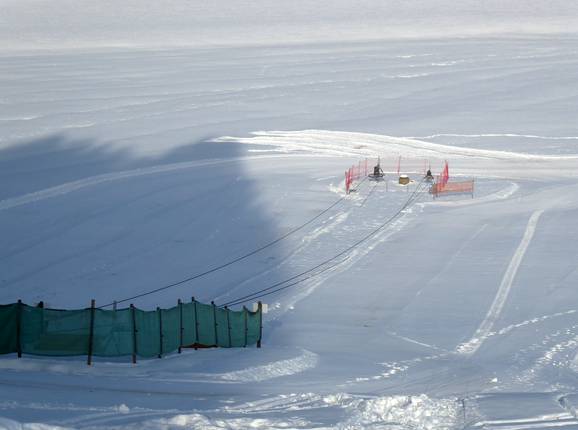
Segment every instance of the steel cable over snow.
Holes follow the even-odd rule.
[[[176,282],[124,299],[118,300],[99,307],[99,309],[130,301],[149,295],[172,288],[197,279],[218,271],[250,257],[278,243],[312,223],[344,200],[347,196],[343,196],[309,220],[272,241],[256,249],[234,259],[200,273],[191,276]],[[360,186],[367,180],[366,176],[359,184]]]
[[[419,191],[422,189],[424,180],[422,180],[404,204],[390,217],[378,227],[339,253],[308,270],[304,271],[285,280],[274,284],[268,287],[230,301],[219,306],[232,306],[236,305],[264,297],[291,287],[321,274],[329,270],[345,261],[347,257],[336,262],[333,261],[345,255],[379,232],[394,220],[408,207],[420,198]],[[331,262],[334,263],[315,272],[315,271]],[[297,279],[306,274],[312,274],[302,279]],[[282,286],[288,282],[292,283]]]

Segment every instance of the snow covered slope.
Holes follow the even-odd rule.
[[[134,47],[262,45],[285,43],[338,42],[362,40],[401,38],[422,38],[506,34],[555,34],[575,32],[578,24],[578,7],[575,2],[564,0],[462,0],[458,2],[447,0],[333,0],[329,3],[304,0],[283,1],[279,0],[224,0],[202,1],[170,0],[151,1],[127,0],[120,2],[112,0],[1,0],[0,5],[0,46],[4,49],[25,49],[107,47]]]
[[[383,157],[388,182],[364,182],[314,222],[265,251],[207,277],[134,300],[139,307],[173,306],[179,298],[223,303],[269,287],[304,272],[374,232],[370,238],[338,259],[333,267],[305,281],[262,298],[269,304],[263,349],[189,351],[137,364],[99,359],[89,368],[81,357],[64,359],[0,357],[0,428],[342,428],[486,428],[490,429],[577,428],[578,272],[578,129],[574,120],[578,96],[576,40],[571,37],[551,41],[547,38],[332,44],[270,48],[127,50],[4,55],[0,59],[0,302],[45,300],[52,307],[85,307],[93,297],[100,304],[129,297],[187,277],[274,240],[322,212],[343,197],[342,171],[365,157]],[[393,172],[401,154],[403,171],[430,161],[435,174],[447,159],[452,177],[476,177],[476,195],[433,200],[418,187],[418,173],[408,172],[416,181],[408,187],[397,186]]]

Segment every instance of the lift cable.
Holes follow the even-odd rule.
[[[127,298],[119,300],[100,306],[99,309],[130,301],[178,286],[205,276],[223,269],[248,258],[278,243],[312,223],[344,200],[347,196],[343,196],[312,218],[272,241],[262,246],[225,263],[219,265],[206,270],[200,273],[190,276],[186,278],[164,286]],[[367,177],[360,181],[358,186],[362,185],[367,179]]]
[[[231,306],[236,305],[260,298],[283,290],[312,278],[342,263],[346,258],[326,267],[307,277],[302,279],[297,279],[305,275],[309,274],[341,257],[345,255],[375,235],[393,221],[408,207],[421,197],[418,193],[422,187],[424,180],[422,179],[416,188],[407,200],[397,211],[378,227],[339,253],[308,270],[304,271],[285,280],[274,284],[268,287],[230,301],[219,306]],[[280,286],[294,280],[296,281],[284,286]]]

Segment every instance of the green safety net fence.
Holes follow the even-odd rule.
[[[59,310],[28,306],[22,303],[0,305],[0,354],[17,353],[51,356],[91,355],[105,357],[114,357],[132,355],[146,358],[157,357],[188,347],[246,347],[260,342],[262,330],[262,311],[252,312],[246,309],[235,311],[194,301],[190,303],[181,303],[174,308],[145,311],[133,307],[114,311],[91,308],[80,310]]]

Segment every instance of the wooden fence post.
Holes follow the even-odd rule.
[[[260,327],[259,330],[259,337],[257,343],[257,348],[261,348],[262,336],[262,331],[263,327],[262,320],[262,302],[260,301],[258,302],[259,322]]]
[[[94,334],[95,310],[95,300],[93,299],[91,300],[90,315],[89,337],[88,344],[88,348],[87,365],[91,367],[92,361],[93,348]]]
[[[244,343],[243,347],[245,348],[247,346],[248,340],[248,309],[244,306],[243,305],[244,319]]]
[[[133,342],[132,363],[136,364],[137,360],[136,355],[137,357],[137,332],[136,321],[135,308],[133,304],[130,304],[131,313],[133,330]]]
[[[17,357],[20,358],[22,357],[21,333],[22,315],[22,301],[19,299],[17,303],[17,318],[16,325],[17,347]]]
[[[229,348],[233,347],[232,346],[231,330],[230,319],[230,311],[228,307],[226,305],[225,307],[227,319],[228,340]]]
[[[215,346],[219,347],[218,334],[218,327],[216,313],[216,306],[214,302],[215,301],[211,301],[211,304],[213,308],[214,329],[215,342]]]
[[[163,350],[163,336],[162,315],[162,309],[159,307],[157,307],[157,311],[159,322],[159,351],[158,358],[162,358]]]
[[[194,297],[192,297],[193,306],[194,306],[195,326],[195,341],[194,345],[195,345],[194,349],[197,350],[197,345],[199,341],[199,326],[197,308],[197,302],[196,302]]]
[[[180,322],[179,341],[178,353],[181,354],[183,343],[183,334],[184,330],[183,323],[183,314],[182,303],[180,299],[178,299],[179,315]]]

